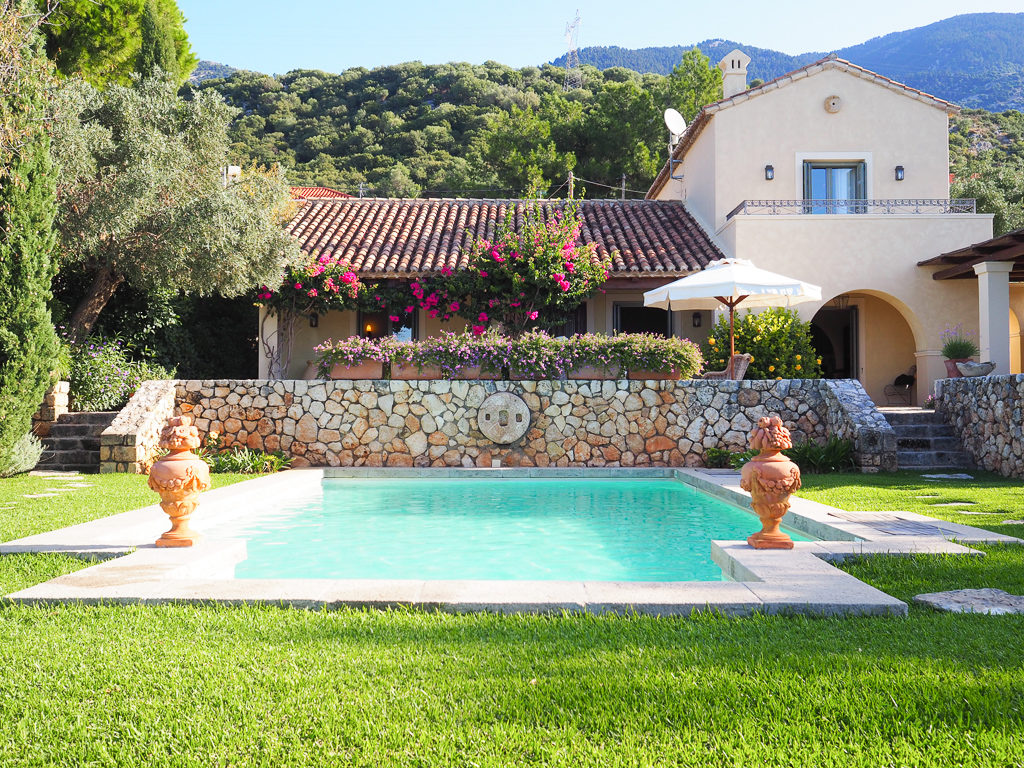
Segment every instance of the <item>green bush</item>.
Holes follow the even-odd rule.
[[[118,339],[105,339],[99,336],[93,336],[83,341],[67,340],[67,347],[70,358],[69,380],[71,409],[77,411],[113,410],[124,406],[139,385],[148,380],[173,378],[174,372],[148,361],[133,360],[125,344]]]
[[[704,458],[704,463],[706,468],[730,468],[733,452],[727,449],[717,448],[709,448],[705,451]]]
[[[746,353],[753,356],[745,377],[749,379],[782,379],[817,378],[821,376],[820,358],[812,343],[809,322],[801,320],[795,311],[785,308],[773,308],[755,313],[750,311],[735,317],[735,348],[737,354]],[[729,326],[727,317],[721,317],[701,350],[710,369],[724,369],[728,363],[729,347]]]
[[[240,446],[224,449],[222,436],[215,432],[211,432],[207,436],[203,447],[195,453],[206,462],[212,473],[261,474],[275,473],[288,467],[293,459],[280,451],[266,453]]]

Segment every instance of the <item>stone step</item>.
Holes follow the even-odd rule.
[[[959,439],[952,435],[944,436],[916,437],[905,437],[897,433],[897,448],[901,450],[961,452],[961,445]]]
[[[69,412],[58,417],[56,424],[84,424],[109,426],[119,412],[117,411],[98,411],[94,412]]]
[[[879,409],[889,423],[894,429],[900,426],[918,426],[934,424],[941,425],[945,423],[941,415],[934,411],[921,409]]]
[[[902,469],[960,469],[969,468],[969,461],[967,455],[961,451],[912,451],[900,450],[897,452],[898,466]]]
[[[63,464],[91,464],[94,460],[97,466],[99,462],[99,450],[75,449],[49,450],[44,449],[39,464],[40,469],[63,469]]]
[[[942,425],[930,424],[928,425],[894,425],[893,429],[898,438],[926,438],[955,437],[955,433],[949,425]]]
[[[43,444],[44,450],[53,452],[67,450],[85,450],[99,452],[100,444],[100,439],[99,435],[79,436],[52,435],[42,440]]]

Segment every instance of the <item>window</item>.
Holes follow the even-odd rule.
[[[805,213],[830,214],[862,213],[866,211],[866,207],[849,201],[866,200],[866,164],[862,161],[852,163],[805,161],[803,165],[803,199],[809,201],[823,201],[816,204],[805,204]]]
[[[667,310],[644,306],[640,303],[629,303],[623,302],[614,304],[614,330],[623,333],[651,333],[667,337],[672,336],[671,315]]]
[[[587,303],[585,302],[578,306],[568,318],[562,324],[552,327],[549,332],[551,336],[563,336],[568,337],[577,334],[585,334],[587,331]]]
[[[417,338],[417,313],[402,314],[397,322],[391,320],[388,314],[383,312],[371,312],[359,311],[358,316],[359,335],[365,338],[376,339],[391,335],[400,341],[409,341]]]

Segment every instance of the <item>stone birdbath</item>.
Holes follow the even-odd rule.
[[[169,452],[156,461],[150,471],[148,485],[161,496],[160,505],[171,521],[171,528],[155,542],[157,547],[190,547],[198,540],[199,535],[189,527],[189,520],[199,503],[199,494],[211,487],[209,465],[191,451],[201,445],[197,428],[192,425],[192,416],[170,417],[160,434],[159,447]]]
[[[762,530],[748,537],[748,544],[757,549],[792,549],[794,544],[791,538],[780,529],[780,523],[790,506],[790,495],[801,487],[800,469],[780,451],[793,447],[790,433],[778,416],[761,417],[750,437],[750,447],[760,452],[744,466],[741,473],[741,488],[751,493],[751,504],[762,523]]]

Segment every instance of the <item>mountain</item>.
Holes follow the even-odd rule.
[[[1024,108],[1024,13],[978,13],[960,15],[922,27],[893,33],[835,51],[840,57],[878,73],[962,106],[998,111]],[[680,61],[683,53],[693,47],[683,45],[634,49],[615,47],[586,47],[579,50],[580,62],[600,68],[623,67],[643,72],[666,74]],[[729,40],[713,39],[694,44],[715,63],[735,47],[751,55],[749,78],[772,79],[823,57],[825,52],[810,52],[794,56]],[[551,63],[564,67],[563,55]]]
[[[189,81],[193,83],[198,83],[205,80],[221,78],[227,78],[239,70],[228,65],[206,60],[201,60],[191,75]]]

